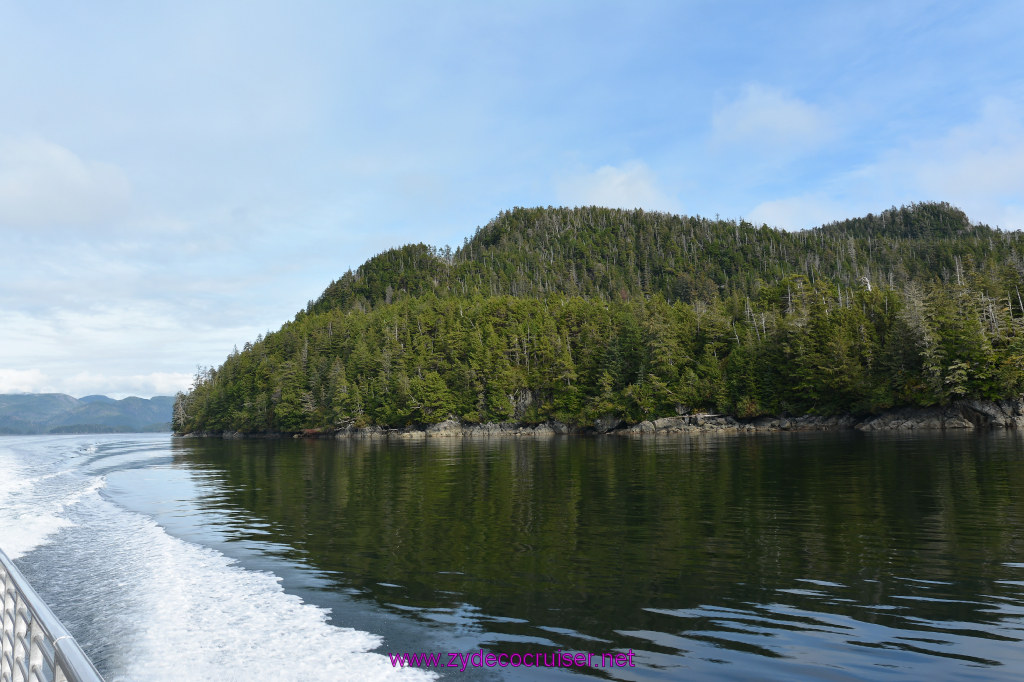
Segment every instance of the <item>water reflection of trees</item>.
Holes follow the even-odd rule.
[[[1021,559],[1015,544],[1024,520],[1024,504],[1013,492],[1024,488],[1024,467],[1017,437],[876,438],[819,434],[799,436],[639,440],[582,439],[470,441],[433,440],[408,444],[344,441],[183,441],[178,446],[178,458],[219,478],[225,501],[269,523],[273,538],[348,585],[388,603],[422,607],[471,604],[489,614],[564,627],[615,640],[615,630],[654,627],[663,616],[645,609],[677,609],[724,602],[769,604],[807,578],[831,584],[821,589],[834,597],[827,610],[884,622],[909,616],[982,622],[992,618],[982,602],[1006,591],[1004,563]],[[899,606],[898,616],[866,608],[886,604]],[[402,586],[382,591],[379,582]]]

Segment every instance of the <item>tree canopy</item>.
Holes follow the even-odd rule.
[[[388,250],[340,277],[291,321],[227,357],[222,366],[197,372],[192,390],[177,397],[174,428],[179,431],[291,432],[354,425],[421,426],[452,418],[471,423],[515,420],[530,423],[554,420],[582,426],[608,414],[633,422],[701,408],[736,415],[869,413],[892,407],[940,405],[964,397],[995,399],[1024,393],[1024,242],[1020,234],[971,223],[962,211],[943,203],[915,204],[794,233],[738,221],[600,208],[518,208],[502,213],[453,251],[419,244]]]

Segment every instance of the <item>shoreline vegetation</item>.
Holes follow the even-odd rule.
[[[433,438],[488,438],[576,436],[644,436],[715,433],[749,433],[853,430],[865,432],[932,430],[1024,429],[1024,398],[996,401],[963,400],[944,407],[922,408],[899,408],[868,416],[841,415],[828,417],[808,415],[739,419],[730,415],[703,413],[666,417],[629,424],[611,416],[598,420],[593,427],[577,427],[556,421],[537,424],[513,423],[464,424],[452,419],[425,427],[408,426],[400,429],[376,426],[327,429],[307,429],[294,433],[281,432],[247,433],[234,431],[175,433],[177,437],[190,438],[202,437],[230,439],[257,438],[287,438],[405,440]]]
[[[967,423],[1016,421],[1020,411],[997,406],[1024,393],[1024,234],[972,223],[962,211],[944,203],[921,203],[795,232],[737,221],[601,208],[519,208],[503,212],[455,250],[414,244],[385,251],[343,275],[281,327],[230,353],[220,368],[198,368],[191,390],[176,397],[172,422],[176,433],[491,433],[568,430],[577,433],[685,431],[689,429],[882,428],[896,422],[928,428],[966,428]]]

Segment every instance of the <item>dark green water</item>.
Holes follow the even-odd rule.
[[[856,434],[798,434],[660,439],[438,440],[409,444],[320,441],[174,440],[174,467],[192,471],[201,483],[196,508],[218,515],[221,537],[248,550],[236,554],[253,565],[254,547],[298,572],[285,576],[285,588],[333,610],[336,621],[347,624],[334,595],[365,604],[385,633],[387,651],[634,651],[637,667],[591,671],[595,675],[634,679],[1019,679],[1024,673],[1024,441],[1012,434],[885,437]],[[504,669],[506,674],[536,679],[541,671]]]

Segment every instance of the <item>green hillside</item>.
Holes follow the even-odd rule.
[[[1024,267],[1022,235],[972,224],[963,212],[946,204],[918,204],[794,233],[732,221],[600,208],[515,209],[501,214],[453,252],[419,244],[388,250],[334,282],[289,323],[228,357],[222,367],[198,373],[193,390],[178,397],[174,413],[176,430],[294,431],[348,425],[420,426],[453,417],[468,422],[557,420],[583,426],[606,414],[634,422],[699,407],[745,417],[785,413],[865,413],[902,405],[937,405],[962,397],[997,398],[1021,394],[1024,387],[1024,306],[1019,293]]]

